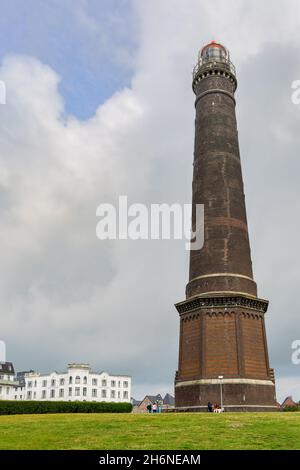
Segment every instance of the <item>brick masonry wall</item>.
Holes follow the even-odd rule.
[[[216,92],[201,97],[196,106],[194,167],[193,182],[193,209],[196,204],[204,204],[204,247],[200,250],[190,251],[190,275],[186,293],[188,298],[194,295],[214,291],[230,291],[243,292],[256,295],[256,284],[252,279],[253,275],[247,224],[243,183],[240,159],[234,100],[225,94]],[[224,77],[211,76],[202,80],[197,86],[197,96],[210,89],[219,89],[233,93],[234,84]],[[215,273],[234,273],[237,277],[210,277],[198,279],[198,277]],[[193,210],[192,224],[195,231],[195,214]]]
[[[190,380],[199,377],[201,374],[201,364],[200,360],[201,356],[201,350],[202,346],[201,341],[201,318],[199,317],[191,321],[183,321],[181,324],[182,332],[181,332],[180,359],[180,376],[182,380]]]
[[[243,350],[243,354],[245,373],[246,377],[263,379],[268,376],[268,367],[266,353],[266,347],[264,339],[263,326],[263,320],[260,318],[256,319],[244,317],[241,318],[242,330]]]
[[[205,364],[205,375],[211,377],[216,377],[219,375],[230,376],[234,377],[238,375],[238,362],[237,339],[235,316],[234,314],[221,315],[215,316],[205,316],[206,329],[205,344],[205,355],[206,359]]]
[[[263,314],[237,308],[226,312],[215,309],[208,311],[200,311],[182,315],[181,322],[179,362],[177,381],[190,380],[195,380],[199,378],[217,378],[221,375],[230,378],[270,379],[266,340],[264,332],[264,319]]]
[[[275,385],[260,385],[238,384],[223,384],[222,386],[224,407],[228,406],[227,411],[244,411],[243,406],[251,406],[250,410],[255,411],[252,407],[256,405],[257,407],[266,407],[263,411],[267,411],[269,407],[275,407],[269,411],[276,411],[275,392]],[[220,404],[221,402],[220,389],[220,384],[214,384],[210,385],[196,385],[185,387],[184,386],[176,388],[176,398],[175,407],[191,407],[200,406],[204,407],[202,411],[206,411],[207,403],[209,402]],[[236,405],[236,409],[231,407]],[[256,409],[260,412],[260,408]],[[193,409],[188,410],[193,412]]]

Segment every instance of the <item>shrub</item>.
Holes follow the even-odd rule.
[[[287,406],[283,408],[283,411],[287,412],[291,412],[300,411],[300,407],[296,405],[297,406]]]
[[[21,414],[36,414],[59,413],[129,413],[132,411],[132,407],[131,403],[92,402],[60,401],[9,401],[0,400],[0,415]]]

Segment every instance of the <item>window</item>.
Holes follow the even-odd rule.
[[[97,389],[92,389],[92,397],[97,397]]]
[[[55,387],[56,382],[55,379],[52,379],[51,382],[51,386],[54,387]]]
[[[60,386],[63,386],[65,382],[65,380],[66,379],[62,378],[60,380]]]
[[[70,396],[72,396],[72,387],[69,387],[68,394]]]
[[[120,388],[121,384],[119,380],[118,383],[118,388]]]
[[[85,375],[83,378],[83,383],[86,384],[87,384],[87,378]]]
[[[102,382],[102,386],[105,387],[107,386],[107,382],[106,379],[103,379]]]
[[[69,379],[69,384],[72,384],[72,376],[70,376]]]
[[[128,388],[128,381],[124,381],[123,384],[124,388]]]
[[[118,391],[118,397],[120,400],[120,391]]]
[[[0,386],[0,395],[2,392],[2,386]]]
[[[92,385],[97,386],[97,379],[93,378],[92,381]]]
[[[9,394],[10,388],[8,386],[6,389],[6,393]]]
[[[75,396],[80,396],[80,387],[75,387]]]
[[[101,396],[102,398],[106,398],[107,394],[106,396],[106,390],[102,390],[101,392]]]
[[[43,388],[47,387],[47,380],[43,380],[42,383],[42,387],[45,387]]]
[[[46,390],[43,390],[42,393],[42,399],[45,399],[46,397]]]
[[[36,392],[33,393],[33,398],[36,399]]]
[[[2,375],[0,375],[0,380],[3,380],[4,378],[4,376]]]
[[[60,389],[59,392],[59,396],[60,398],[64,397],[64,389]]]
[[[34,383],[34,387],[37,387],[37,380],[35,380]]]
[[[117,381],[113,380],[111,382],[111,387],[116,387],[116,382]]]
[[[50,398],[55,398],[55,390],[53,389],[51,389],[50,394]]]
[[[75,381],[76,384],[79,384],[80,382],[80,376],[76,376]]]
[[[32,381],[29,381],[28,384],[28,388],[31,388],[32,386]]]
[[[85,386],[83,389],[83,396],[87,396],[87,389]]]
[[[128,391],[124,391],[123,393],[123,397],[124,399],[128,399]]]
[[[111,390],[111,398],[115,398],[115,390]]]
[[[31,390],[30,392],[29,390],[27,393],[27,399],[30,400],[31,400],[32,394]]]

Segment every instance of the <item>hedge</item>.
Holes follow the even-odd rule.
[[[93,402],[63,401],[9,401],[0,400],[0,415],[21,414],[36,414],[59,413],[130,413],[132,410],[132,404],[130,403]]]
[[[283,411],[286,412],[295,412],[300,411],[300,406],[294,405],[296,406],[287,406],[283,408]]]

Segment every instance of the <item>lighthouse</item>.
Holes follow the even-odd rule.
[[[253,276],[245,201],[235,109],[236,105],[235,94],[237,83],[235,68],[231,61],[229,51],[221,44],[212,41],[201,49],[193,73],[192,88],[195,94],[195,133],[192,196],[192,231],[197,232],[196,208],[198,204],[204,204],[204,243],[202,249],[190,251],[189,279],[186,288],[186,299],[176,304],[180,322],[179,355],[178,368],[175,378],[175,406],[178,411],[206,411],[208,402],[221,404],[226,411],[276,411],[274,372],[269,363],[265,324],[268,301],[258,296],[256,283]]]

